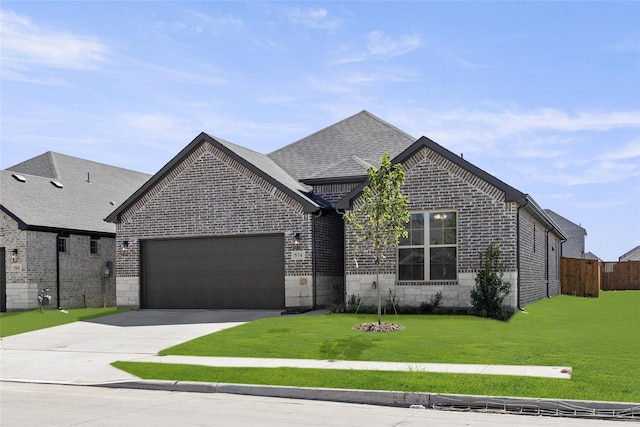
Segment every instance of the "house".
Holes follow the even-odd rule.
[[[640,246],[636,246],[636,247],[619,257],[619,262],[626,261],[640,261]]]
[[[586,252],[584,256],[585,259],[588,259],[600,261],[602,262],[603,260],[593,253],[591,252]]]
[[[573,222],[553,211],[549,209],[545,209],[545,211],[562,230],[566,234],[567,240],[562,245],[562,256],[572,258],[586,258],[585,249],[585,238],[587,235],[587,231],[580,225]]]
[[[2,311],[33,309],[39,306],[38,295],[51,295],[50,306],[67,308],[96,307],[115,304],[115,225],[104,221],[105,217],[148,179],[149,175],[52,152],[48,152],[1,171],[0,170],[1,198],[0,271]]]
[[[441,291],[445,305],[468,307],[479,253],[494,241],[500,243],[506,268],[505,277],[514,285],[509,304],[519,307],[539,299],[558,294],[560,246],[567,236],[533,199],[423,136],[418,140],[368,112],[363,111],[267,155],[264,155],[202,132],[137,191],[106,218],[117,226],[116,298],[119,306],[147,308],[214,308],[295,309],[324,307],[345,302],[349,295],[359,295],[365,304],[373,303],[377,287],[395,293],[400,304],[418,305]],[[354,244],[353,238],[341,215],[352,207],[366,184],[368,166],[376,166],[385,151],[407,171],[403,191],[409,196],[412,219],[408,226],[411,238],[386,255],[381,283],[375,284],[372,258]]]

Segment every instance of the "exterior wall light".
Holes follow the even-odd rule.
[[[302,246],[301,238],[300,233],[295,233],[293,241],[293,246],[294,250],[300,250]]]
[[[13,263],[17,263],[19,259],[18,256],[18,249],[13,249],[11,256],[11,262]]]
[[[125,240],[126,241],[123,241],[121,250],[124,255],[128,254],[129,250],[129,241]]]

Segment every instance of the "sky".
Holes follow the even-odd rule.
[[[202,131],[262,153],[273,151],[365,109],[415,137],[426,136],[531,197],[543,208],[550,209],[587,229],[586,250],[610,262],[640,244],[640,1],[548,1],[300,2],[13,1],[3,0],[0,6],[0,167],[4,169],[49,150],[151,174],[157,172]]]

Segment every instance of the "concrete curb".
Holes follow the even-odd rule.
[[[96,386],[114,388],[125,388],[188,392],[237,394],[254,396],[326,401],[408,408],[415,404],[419,408],[492,412],[518,413],[522,414],[604,419],[640,420],[640,403],[563,400],[508,397],[483,396],[425,393],[366,390],[333,389],[241,384],[191,382],[185,381],[136,380],[111,383],[93,384]]]

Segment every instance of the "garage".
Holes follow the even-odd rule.
[[[154,309],[283,309],[285,304],[284,277],[284,235],[239,236],[208,238],[191,238],[141,241],[141,308]]]

